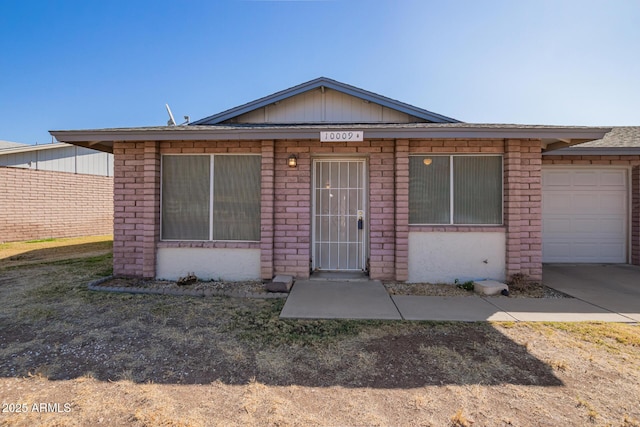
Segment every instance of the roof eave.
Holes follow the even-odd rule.
[[[215,141],[226,140],[294,139],[306,139],[319,140],[319,131],[330,130],[331,126],[286,127],[262,128],[219,128],[208,126],[200,128],[183,126],[158,129],[133,128],[128,129],[74,130],[49,131],[59,141],[107,152],[113,152],[113,141],[184,141],[207,140]],[[470,127],[398,128],[383,128],[379,127],[359,127],[364,131],[366,139],[418,139],[422,138],[473,139],[540,139],[545,148],[556,141],[568,146],[590,140],[601,139],[611,128],[530,128],[526,127],[502,128]]]

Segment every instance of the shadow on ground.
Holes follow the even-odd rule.
[[[88,243],[68,245],[23,251],[17,254],[5,255],[0,250],[0,268],[16,267],[29,264],[44,262],[50,262],[75,258],[93,256],[106,253],[112,251],[113,241],[101,241]]]
[[[216,297],[209,298],[116,294],[88,291],[85,285],[111,263],[108,257],[103,260],[93,258],[0,270],[0,297],[5,304],[0,316],[0,377],[41,375],[51,380],[63,380],[89,376],[102,381],[131,380],[138,383],[183,384],[205,384],[218,381],[228,384],[245,384],[253,380],[269,385],[329,386],[387,388],[411,388],[432,385],[504,384],[550,386],[562,385],[550,366],[535,357],[523,346],[511,340],[488,323],[403,322],[399,321],[279,320],[282,301]]]

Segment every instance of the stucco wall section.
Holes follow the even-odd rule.
[[[629,166],[631,169],[630,179],[631,178],[630,188],[631,194],[630,200],[631,210],[630,224],[631,228],[630,257],[632,265],[640,265],[640,155],[546,155],[542,157],[543,165],[570,165]]]
[[[408,238],[409,257],[408,282],[453,283],[456,279],[462,282],[473,280],[491,279],[502,281],[505,275],[505,235],[504,231],[484,232],[410,232]]]
[[[163,247],[158,249],[157,256],[157,271],[156,276],[161,279],[176,280],[191,273],[204,280],[222,280],[235,281],[260,279],[261,270],[260,263],[260,249],[187,248]]]
[[[6,167],[0,167],[0,242],[95,235],[107,235],[113,233],[113,178],[100,176]]]

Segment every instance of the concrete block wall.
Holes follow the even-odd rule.
[[[576,165],[621,166],[626,166],[630,168],[630,188],[631,196],[630,200],[631,212],[630,224],[631,228],[630,256],[632,265],[640,265],[640,155],[545,155],[542,159],[543,165]]]
[[[101,176],[6,167],[0,167],[0,242],[112,234],[113,230],[113,178]]]

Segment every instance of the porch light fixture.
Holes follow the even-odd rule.
[[[297,166],[297,156],[296,158],[295,154],[291,154],[288,158],[288,159],[287,163],[290,168],[296,168]]]
[[[432,164],[432,159],[430,158],[425,158],[423,161],[424,164],[427,165],[427,166]]]

